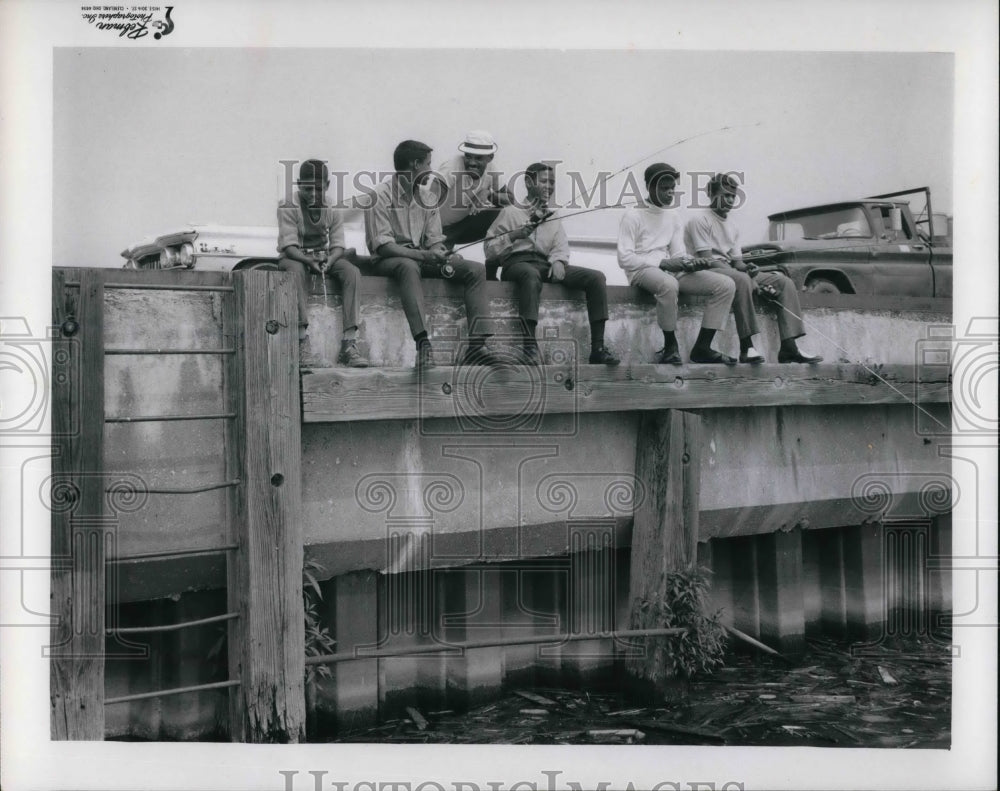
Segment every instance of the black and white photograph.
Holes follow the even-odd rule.
[[[991,788],[996,786],[997,378],[997,6],[989,3],[399,3],[106,5],[0,4],[2,201],[0,339],[2,784],[4,788],[455,789]]]

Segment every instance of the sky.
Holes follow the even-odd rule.
[[[633,200],[626,173],[640,174],[651,161],[667,161],[683,173],[737,170],[744,173],[747,204],[731,216],[746,244],[766,238],[766,216],[776,211],[923,185],[932,186],[936,210],[951,211],[954,60],[951,54],[688,51],[618,51],[224,48],[59,48],[54,51],[53,142],[53,264],[119,267],[123,248],[185,224],[274,225],[281,159],[326,158],[335,171],[390,170],[394,145],[409,137],[434,147],[434,164],[453,156],[467,129],[487,129],[500,144],[494,166],[510,175],[536,160],[558,160],[556,201],[573,198],[571,170],[587,185],[595,184],[599,174],[628,170],[606,181],[609,203]],[[607,209],[566,221],[568,234],[615,239],[621,210]]]

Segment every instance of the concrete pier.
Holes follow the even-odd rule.
[[[713,602],[724,622],[793,655],[808,635],[821,633],[874,641],[898,628],[923,628],[950,605],[945,564],[950,542],[950,499],[925,496],[952,486],[943,433],[931,438],[916,431],[914,398],[920,401],[920,419],[950,426],[948,371],[915,366],[916,350],[935,342],[927,326],[950,321],[947,303],[873,305],[802,300],[812,345],[828,359],[820,366],[653,366],[648,363],[659,342],[652,303],[631,289],[611,289],[608,340],[624,357],[616,371],[580,364],[587,331],[583,300],[559,287],[546,286],[539,331],[550,361],[538,371],[440,368],[421,378],[412,370],[412,348],[393,286],[378,278],[362,279],[362,337],[378,370],[326,370],[301,377],[303,421],[295,463],[276,465],[280,443],[274,427],[293,410],[277,410],[261,440],[240,447],[226,421],[257,421],[264,406],[230,412],[228,348],[245,336],[233,320],[230,277],[108,272],[103,277],[104,395],[88,419],[101,424],[103,469],[138,481],[134,506],[117,513],[107,573],[118,607],[152,608],[166,597],[219,596],[214,614],[230,609],[222,590],[249,578],[224,559],[246,543],[232,526],[247,491],[267,510],[260,535],[300,537],[302,552],[325,566],[323,619],[348,660],[331,665],[332,678],[317,681],[315,723],[322,728],[357,729],[410,705],[463,705],[486,699],[504,685],[533,683],[536,679],[585,684],[614,673],[626,648],[605,637],[562,643],[558,635],[589,636],[627,627],[634,564],[628,561],[637,516],[657,490],[637,461],[645,413],[695,409],[700,425],[696,462],[697,506],[683,521],[697,529],[684,539],[687,554],[713,570]],[[164,721],[169,705],[134,701],[108,708],[107,735],[209,732],[223,706],[199,703],[195,722]],[[434,344],[443,362],[460,349],[466,330],[456,286],[429,281]],[[108,661],[105,692],[157,689],[183,644],[162,636],[146,669]],[[268,380],[295,369],[294,357],[273,350],[294,316],[269,306],[252,315]],[[326,295],[314,288],[310,332],[328,358],[339,344],[339,298],[329,282]],[[364,657],[366,651],[453,642],[510,642],[429,656]],[[693,342],[701,307],[685,302],[678,334],[685,349]],[[760,349],[773,360],[778,345],[773,319],[762,306]],[[488,285],[494,313],[514,316],[510,285]],[[185,638],[184,657],[212,647],[210,638]],[[217,683],[203,668],[176,680],[177,684]],[[242,695],[225,688],[194,693],[200,702]],[[737,341],[731,319],[717,345],[732,352]],[[517,645],[517,638],[552,633],[552,644]],[[58,282],[66,291],[80,287],[72,271]],[[213,351],[197,357],[183,351],[197,345]]]

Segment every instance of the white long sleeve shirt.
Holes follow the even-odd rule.
[[[684,220],[676,209],[656,207],[650,204],[645,207],[630,207],[625,211],[620,224],[617,250],[618,262],[631,281],[632,277],[641,270],[651,267],[659,268],[661,260],[685,255],[684,236]]]

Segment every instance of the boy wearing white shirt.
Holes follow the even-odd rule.
[[[710,348],[715,334],[723,325],[731,308],[735,292],[734,282],[721,274],[709,271],[710,262],[687,255],[684,246],[684,222],[671,207],[679,172],[667,163],[654,163],[645,170],[644,177],[648,193],[648,205],[628,208],[621,220],[618,241],[618,262],[626,274],[630,285],[643,289],[653,295],[657,303],[657,322],[663,333],[664,347],[653,360],[657,364],[682,364],[675,332],[677,320],[677,293],[708,296],[708,301],[703,314],[702,327],[690,354],[690,362],[733,365],[737,360]]]
[[[777,316],[780,344],[777,362],[813,364],[822,361],[822,357],[799,349],[795,340],[805,335],[798,294],[792,280],[780,272],[761,272],[754,263],[743,261],[737,229],[726,220],[735,203],[740,186],[730,174],[714,174],[707,185],[712,208],[700,212],[687,221],[684,239],[687,251],[709,259],[714,272],[730,277],[737,287],[733,306],[740,343],[740,363],[760,363],[765,360],[753,347],[753,336],[759,332],[752,295],[759,288],[778,304]]]

